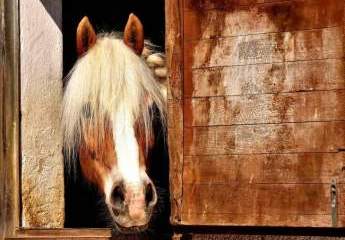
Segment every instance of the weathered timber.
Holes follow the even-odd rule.
[[[9,236],[13,236],[20,223],[20,208],[19,204],[20,200],[20,194],[19,175],[20,171],[19,156],[19,111],[19,28],[18,1],[15,0],[11,1],[1,0],[0,3],[0,90],[0,179],[0,239]]]
[[[241,66],[222,67],[199,69],[195,69],[186,75],[184,93],[185,97],[227,96],[253,94],[291,92],[322,90],[345,89],[344,72],[344,64],[342,59],[329,59],[327,60],[319,60],[296,62],[290,62],[271,64],[261,64]]]
[[[180,212],[182,196],[182,177],[183,155],[183,103],[182,99],[183,89],[183,63],[183,56],[182,39],[183,35],[182,24],[182,0],[178,0],[174,1],[167,1],[165,9],[166,15],[166,58],[168,69],[168,74],[167,78],[169,87],[168,94],[168,138],[170,162],[170,182],[171,204],[171,216],[170,218],[172,223],[178,223],[180,220]]]
[[[168,135],[181,137],[183,156],[178,168],[174,167],[171,171],[183,171],[182,194],[180,221],[174,222],[181,225],[244,226],[336,227],[345,226],[344,181],[345,117],[344,45],[344,1],[338,0],[186,0],[179,12],[182,16],[182,57],[183,83],[177,91],[181,91],[177,110],[183,110],[183,115],[175,117],[183,120],[183,132],[176,133],[172,127]],[[336,180],[336,219],[332,216],[330,188]],[[174,123],[175,115],[171,115],[169,120]],[[170,176],[180,176],[178,172]],[[169,114],[175,113],[170,109]]]
[[[197,220],[199,224],[210,225],[222,225],[226,224],[239,225],[251,225],[256,224],[264,226],[266,225],[281,226],[307,226],[311,225],[322,226],[331,226],[330,205],[330,197],[329,184],[254,184],[232,183],[230,184],[184,184],[184,191],[190,194],[184,194],[183,209],[182,207],[183,219],[187,222],[192,222]],[[344,215],[344,212],[337,211],[339,215]]]
[[[183,165],[183,133],[183,104],[182,100],[168,100],[168,130],[169,134],[168,139],[169,148],[170,164],[170,180],[171,202],[172,209],[171,222],[178,222],[180,219],[180,212],[182,197],[182,183]]]
[[[185,30],[185,39],[187,40],[221,37],[237,36],[242,35],[276,32],[287,32],[322,28],[339,26],[343,26],[343,1],[339,0],[299,0],[262,3],[262,1],[256,1],[260,3],[252,3],[244,4],[239,1],[233,1],[226,3],[223,1],[204,1],[186,0],[186,5],[184,26]]]
[[[185,128],[184,133],[184,154],[187,155],[249,154],[256,153],[292,153],[315,152],[338,152],[345,148],[345,121],[337,121],[335,122],[319,122],[299,123],[277,124],[244,125],[228,126],[201,127],[189,128]]]
[[[190,67],[194,68],[217,67],[266,63],[277,63],[299,61],[329,59],[340,59],[344,56],[343,49],[343,27],[332,27],[321,29],[292,32],[277,33],[259,34],[243,36],[222,38],[201,40],[199,41],[185,42],[185,48],[190,50],[185,52],[184,62],[188,63],[188,72]]]
[[[167,1],[165,9],[166,19],[166,60],[168,68],[168,79],[167,77],[169,87],[168,94],[168,99],[181,99],[183,91],[183,46],[183,25],[182,0],[178,0],[174,1]]]
[[[197,222],[201,226],[205,225],[206,226],[259,226],[282,227],[309,227],[311,226],[319,228],[326,226],[332,226],[331,215],[315,215],[311,214],[301,215],[283,215],[283,217],[279,214],[275,215],[269,214],[266,215],[262,214],[255,215],[245,214],[228,214],[224,213],[218,214],[206,214],[208,213],[190,214],[182,213],[182,218],[185,221],[181,221],[181,225],[191,225],[192,222]],[[345,215],[339,215],[338,227],[345,224],[344,217]],[[270,194],[267,194],[266,197],[270,197]],[[278,239],[281,239],[279,235]]]
[[[331,183],[333,179],[337,179],[337,181],[343,183],[345,179],[345,174],[344,170],[345,164],[345,153],[342,152],[338,153],[304,153],[282,154],[259,154],[237,155],[221,155],[199,156],[185,156],[183,172],[184,170],[183,181],[186,184],[226,184],[235,182],[248,183],[275,183],[273,184],[284,183],[294,184],[303,183]]]
[[[185,113],[184,122],[185,127],[196,126],[206,126],[223,125],[246,124],[275,123],[321,121],[345,120],[345,90],[333,91],[301,92],[278,94],[254,95],[223,97],[197,98],[189,99],[185,99],[184,104],[184,109]]]
[[[249,231],[255,233],[249,234],[247,228],[242,228],[244,229],[235,231],[230,229],[227,233],[216,233],[209,231],[204,233],[186,234],[187,237],[185,239],[194,240],[344,240],[341,231],[334,232],[336,231],[328,229],[323,231],[316,232],[319,234],[311,234],[311,233],[310,229],[300,231],[296,235],[296,229],[292,228],[285,231],[280,229],[279,231],[276,230],[272,230],[267,234],[261,234],[261,229]],[[279,234],[275,233],[279,232]]]
[[[20,229],[16,232],[16,236],[6,239],[36,239],[40,240],[47,239],[76,239],[82,240],[86,239],[105,240],[111,239],[111,229],[28,229],[22,228],[24,229]]]

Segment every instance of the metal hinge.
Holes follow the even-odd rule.
[[[330,189],[331,207],[331,215],[332,227],[337,227],[337,192],[336,179],[332,179]]]

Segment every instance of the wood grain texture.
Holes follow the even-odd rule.
[[[1,101],[0,108],[0,130],[1,128],[0,135],[0,190],[1,188],[0,195],[0,209],[5,209],[5,197],[3,189],[5,188],[5,173],[4,154],[5,156],[4,147],[4,133],[3,135],[4,123],[3,121],[4,117],[3,105],[4,99],[4,90],[5,66],[5,56],[4,52],[5,44],[4,37],[5,39],[5,24],[3,20],[4,16],[4,0],[0,0],[0,11],[1,15],[0,20],[0,47],[1,51],[0,60],[0,97]],[[3,239],[5,234],[4,229],[5,231],[5,216],[4,211],[0,211],[0,239]]]
[[[167,78],[169,87],[168,90],[168,99],[181,99],[183,91],[183,39],[184,36],[183,31],[183,15],[182,0],[178,0],[174,1],[168,0],[165,7],[166,23],[166,31],[165,35],[166,39],[166,58],[168,69],[168,76]]]
[[[185,39],[187,40],[224,37],[253,34],[276,32],[288,32],[313,29],[317,29],[338,26],[342,26],[343,22],[343,1],[339,0],[308,0],[280,1],[264,3],[256,1],[260,3],[251,3],[243,4],[243,1],[227,1],[225,4],[224,1],[206,1],[186,0],[186,5],[184,27],[185,25]]]
[[[170,218],[172,223],[178,223],[180,220],[180,213],[182,197],[182,190],[183,184],[182,180],[183,168],[183,147],[184,149],[183,140],[183,104],[182,100],[168,100],[168,137],[170,169],[170,183],[171,205],[171,216]]]
[[[303,92],[278,94],[254,95],[224,97],[196,98],[190,99],[185,99],[184,104],[185,117],[184,122],[184,127],[197,126],[206,126],[223,125],[246,124],[275,123],[300,122],[330,121],[337,120],[345,120],[345,90],[339,90],[337,91]]]
[[[19,184],[19,104],[19,29],[18,6],[18,1],[8,1],[0,0],[0,47],[1,51],[0,60],[0,147],[0,239],[14,235],[16,229],[19,225],[20,210],[19,203],[20,199],[19,192],[20,187]]]
[[[333,27],[329,28],[293,32],[275,33],[261,34],[233,37],[200,40],[200,41],[185,42],[185,48],[190,50],[185,52],[185,57],[184,62],[189,63],[192,68],[219,67],[238,65],[258,64],[267,63],[278,63],[296,61],[316,60],[325,59],[339,59],[343,57],[343,27]]]
[[[200,224],[222,225],[226,224],[241,225],[252,225],[295,226],[308,226],[312,225],[319,226],[324,226],[331,225],[330,206],[330,193],[329,184],[250,184],[235,183],[231,184],[219,184],[215,185],[203,184],[185,184],[184,189],[191,194],[184,194],[183,209],[183,219],[189,219],[189,221],[196,221]],[[339,215],[344,215],[344,212],[337,211]]]
[[[339,121],[337,122],[320,122],[300,123],[278,124],[245,125],[231,126],[202,127],[194,128],[185,128],[184,135],[184,154],[187,155],[249,154],[256,153],[291,153],[314,152],[337,152],[345,148],[345,121]]]
[[[241,66],[222,67],[201,69],[195,69],[186,74],[184,93],[185,97],[227,96],[238,95],[257,94],[272,93],[329,90],[336,89],[345,89],[344,72],[344,64],[342,59],[329,59],[327,60],[319,60],[295,62],[290,62],[271,64],[261,64]]]
[[[111,239],[111,229],[19,229],[16,233],[16,235],[12,237],[6,239],[37,239],[41,240],[46,239],[77,239],[82,240],[91,239],[104,240]]]
[[[288,215],[296,214],[307,215],[305,214],[325,215],[329,214],[329,184],[250,184],[234,183],[232,184],[216,184],[211,186],[207,184],[197,184],[185,185],[185,189],[192,194],[185,195],[185,199],[183,207],[183,213],[192,213],[229,214],[240,215],[257,213],[279,215],[283,218]],[[314,197],[318,197],[318,201],[313,201]]]
[[[308,0],[254,0],[188,0],[184,1],[184,6],[183,6],[186,11],[189,11],[197,9],[201,11],[214,10],[214,9],[227,11],[232,9],[235,10],[238,8],[241,9],[241,7],[251,6],[266,5],[267,3],[271,3],[271,4],[275,3],[279,4],[284,3],[289,4],[289,1],[293,2],[308,2]],[[318,3],[321,1],[316,1],[314,2]],[[327,3],[327,0],[322,3]],[[279,12],[275,13],[279,15]]]
[[[330,185],[333,180],[337,180],[338,219],[337,226],[345,226],[345,209],[343,201],[345,132],[344,29],[344,1],[335,0],[185,0],[183,7],[183,72],[182,101],[183,116],[175,119],[183,119],[183,144],[183,165],[177,171],[183,170],[182,193],[181,225],[211,225],[327,227],[333,226],[330,205]]]
[[[182,0],[168,0],[165,5],[166,23],[166,50],[168,74],[168,123],[168,140],[170,164],[170,185],[171,207],[171,215],[170,219],[172,223],[178,223],[181,219],[180,214],[182,195],[182,185],[183,149],[183,103],[182,99],[183,87],[183,33],[182,26],[183,22],[182,11]]]
[[[199,156],[191,156],[185,157],[183,181],[186,184],[230,184],[235,182],[246,183],[263,183],[267,184],[272,183],[278,184],[287,183],[292,184],[305,183],[324,183],[330,184],[333,178],[343,183],[345,179],[345,153],[341,152],[339,153],[310,153],[288,154],[259,154],[237,155],[221,155]]]
[[[326,230],[318,235],[314,234],[315,235],[309,235],[308,233],[304,234],[293,234],[297,230],[285,231],[289,233],[285,235],[281,234],[275,234],[273,230],[271,234],[260,234],[259,230],[252,234],[248,234],[248,230],[246,229],[240,231],[229,231],[229,233],[202,233],[188,234],[189,240],[343,240],[344,238],[341,233],[333,234],[331,230]]]
[[[224,213],[218,214],[209,214],[205,213],[193,214],[188,214],[182,213],[182,219],[187,219],[189,220],[181,221],[180,225],[189,226],[193,225],[192,222],[197,222],[199,226],[225,227],[226,226],[240,226],[245,227],[250,226],[273,227],[288,227],[293,229],[303,227],[307,228],[308,227],[313,226],[313,228],[322,228],[325,226],[331,226],[331,215],[314,215],[310,214],[302,215],[304,214],[293,215],[295,214],[288,215],[284,215],[283,220],[281,215],[263,214],[259,215],[241,214],[228,214]],[[339,220],[338,222],[338,226],[344,226],[344,219],[345,215],[338,215]],[[285,235],[278,235],[275,239],[280,239]],[[309,235],[306,239],[310,239]],[[261,234],[261,239],[264,237]]]

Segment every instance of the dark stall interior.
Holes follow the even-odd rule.
[[[63,8],[64,76],[66,76],[77,59],[75,39],[77,25],[84,16],[88,16],[97,33],[116,31],[122,32],[124,28],[130,13],[136,14],[140,19],[144,25],[145,37],[164,51],[165,27],[164,0],[151,0],[141,1],[135,0],[117,1],[63,0]],[[77,171],[71,175],[66,168],[65,175],[65,227],[70,228],[96,228],[111,227],[111,220],[101,196],[95,188],[84,181],[80,172],[80,166],[76,165]],[[168,170],[169,166],[166,142],[161,128],[157,126],[156,141],[156,145],[151,153],[154,163],[149,174],[157,187],[157,189],[161,189],[161,204],[159,204],[159,214],[153,218],[152,229],[149,229],[146,234],[158,234],[159,239],[170,239],[170,232],[169,217],[170,213],[169,196],[169,177]]]

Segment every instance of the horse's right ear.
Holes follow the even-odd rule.
[[[76,38],[76,42],[77,52],[79,56],[83,54],[89,49],[96,43],[97,37],[95,32],[87,16],[85,16],[79,23],[77,29]]]
[[[140,56],[142,53],[144,46],[144,33],[143,26],[141,22],[138,17],[131,13],[129,16],[124,32],[124,40],[125,44],[133,50],[136,54]]]

